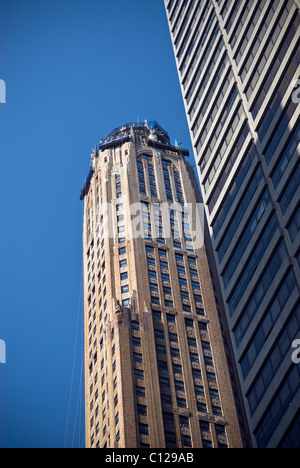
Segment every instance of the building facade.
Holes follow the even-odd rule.
[[[185,159],[189,152],[171,144],[167,133],[154,121],[141,124],[128,124],[116,129],[92,153],[92,167],[81,195],[84,205],[83,259],[84,265],[85,375],[86,409],[86,447],[91,448],[191,448],[241,448],[242,442],[219,320],[214,288],[199,226],[195,229],[193,210],[199,201],[194,173]]]
[[[183,97],[195,155],[218,274],[221,284],[227,318],[254,447],[299,447],[300,367],[292,361],[292,345],[295,339],[300,337],[300,157],[299,95],[300,57],[299,0],[186,0],[164,0]]]

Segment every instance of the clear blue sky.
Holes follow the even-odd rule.
[[[7,88],[7,104],[0,104],[0,212],[1,218],[0,241],[0,336],[7,344],[7,365],[0,365],[0,447],[63,447],[66,435],[66,446],[81,446],[84,439],[83,400],[79,391],[82,355],[82,295],[80,291],[82,268],[82,205],[78,197],[88,171],[92,148],[114,128],[126,122],[145,119],[156,120],[168,131],[174,143],[175,138],[191,151],[189,136],[165,13],[163,0],[2,0],[0,6],[0,78],[5,80]],[[75,366],[68,428],[67,419],[75,349]]]

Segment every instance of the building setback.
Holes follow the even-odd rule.
[[[194,173],[185,159],[189,152],[171,144],[167,133],[155,122],[125,124],[114,130],[95,150],[92,156],[92,167],[81,195],[84,205],[83,257],[84,265],[85,374],[86,409],[86,447],[91,448],[159,448],[172,447],[236,448],[243,447],[218,316],[216,300],[205,248],[198,227],[193,236],[193,217],[187,206],[196,207],[199,201]]]
[[[288,447],[299,448],[300,406],[300,367],[292,359],[292,342],[300,336],[300,158],[299,93],[296,89],[300,74],[299,0],[251,0],[164,0],[188,122],[197,165],[215,259],[220,280],[229,329],[254,447]]]

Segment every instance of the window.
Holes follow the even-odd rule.
[[[187,404],[185,399],[179,398],[177,398],[177,401],[178,407],[185,408],[187,408]]]
[[[175,323],[176,321],[175,315],[167,314],[167,321],[170,323]]]
[[[182,435],[182,442],[184,447],[192,447],[191,438],[191,437],[186,435]]]
[[[200,426],[201,432],[206,432],[210,433],[210,423],[205,421],[201,421],[200,419]]]
[[[214,389],[210,389],[210,395],[212,399],[219,400],[219,394],[218,390]]]
[[[164,340],[164,332],[160,330],[155,330],[155,336],[156,338]]]
[[[140,329],[139,323],[135,321],[132,321],[131,324],[132,331],[133,330],[139,331]]]
[[[181,375],[182,373],[182,369],[181,365],[177,365],[173,363],[173,370],[174,374],[178,374]]]
[[[138,414],[143,416],[147,416],[147,407],[143,405],[138,404],[137,406]]]
[[[152,311],[153,319],[161,321],[161,312],[157,311]]]
[[[177,269],[178,273],[186,274],[184,273],[186,273],[185,268],[184,266],[178,265],[177,264]]]
[[[169,425],[173,425],[174,423],[174,417],[172,413],[163,413],[163,419],[165,424]]]
[[[205,395],[204,391],[204,387],[196,385],[195,386],[195,394],[198,396],[203,396]]]
[[[163,394],[161,396],[161,400],[163,404],[171,405],[172,403],[172,401],[171,396]]]
[[[115,377],[113,384],[114,390],[117,386],[117,377]]]
[[[123,260],[121,260],[120,263],[120,268],[123,268],[127,266],[127,260],[125,259]]]
[[[165,346],[161,345],[156,345],[156,350],[158,354],[162,354],[164,355],[166,354],[166,350]]]
[[[150,283],[150,291],[153,292],[158,292],[158,285],[155,283]]]
[[[165,432],[165,437],[167,442],[177,443],[176,442],[176,437],[175,433],[167,432]]]
[[[166,257],[167,255],[167,251],[162,249],[159,249],[158,252],[160,257]]]
[[[185,390],[184,383],[180,381],[176,380],[175,381],[175,386],[176,390],[182,391],[184,392]]]
[[[145,389],[146,388],[142,387],[136,386],[136,395],[139,396],[144,397],[146,396]]]
[[[216,238],[219,233],[228,213],[232,206],[235,200],[243,181],[248,173],[253,161],[257,157],[256,149],[253,143],[251,143],[250,147],[246,150],[242,164],[237,171],[233,180],[223,200],[222,206],[216,219],[212,225],[214,232],[214,238]],[[230,172],[230,168],[234,162],[232,162],[227,169],[227,164],[223,172],[223,176],[219,180],[215,190],[217,190],[216,196],[212,195],[212,199],[209,203],[209,209],[211,213],[224,186]],[[242,140],[241,143],[237,149],[236,145],[233,153],[239,154],[238,148],[241,149],[244,143]],[[250,199],[254,195],[250,193]],[[261,173],[261,179],[263,176],[262,171]],[[255,190],[258,185],[258,181]]]
[[[127,280],[128,278],[128,273],[126,272],[122,273],[121,274],[121,281]]]
[[[214,373],[208,372],[207,373],[207,377],[209,381],[216,382],[216,377]]]
[[[293,175],[282,196],[279,202],[280,204],[281,210],[283,214],[283,216],[286,212],[299,187],[300,181],[300,167],[299,163],[297,167],[294,171]]]
[[[192,372],[194,379],[198,379],[200,380],[202,379],[202,375],[200,370],[192,369]]]
[[[123,222],[124,220],[124,215],[121,215],[117,216],[117,222],[120,223],[118,222]]]
[[[186,327],[190,327],[193,328],[193,322],[194,324],[193,320],[187,319],[185,319],[185,323]]]
[[[213,411],[213,414],[217,416],[222,416],[222,409],[220,407],[214,406],[212,407]]]
[[[203,403],[201,403],[197,401],[197,408],[199,412],[206,413],[207,411],[206,405]]]
[[[239,242],[235,248],[234,252],[230,261],[226,268],[223,278],[224,283],[225,287],[227,287],[237,267],[240,263],[242,257],[246,249],[249,244],[251,239],[259,225],[261,220],[271,201],[270,195],[268,189],[266,189],[262,196],[256,209],[254,213],[248,223],[245,231]]]
[[[207,356],[204,356],[204,360],[206,365],[212,367],[214,366],[213,361],[213,359]]]
[[[182,299],[186,299],[189,300],[190,298],[189,293],[185,291],[181,290],[181,295]]]
[[[141,347],[141,339],[137,337],[132,337],[132,342],[133,346],[140,347]]]
[[[237,327],[235,332],[236,343],[238,347],[240,346],[242,339],[265,296],[265,295],[283,262],[285,261],[287,254],[285,246],[283,240],[276,250],[265,272],[257,286],[257,287],[253,292],[249,303],[241,316]]]
[[[158,360],[157,362],[158,364],[158,368],[162,370],[168,370],[168,367],[167,362]]]
[[[139,369],[134,369],[134,375],[139,379],[144,380],[144,371]]]
[[[300,123],[293,129],[292,135],[290,133],[288,144],[283,152],[272,176],[272,181],[275,189],[277,189],[282,177],[286,170],[290,161],[297,153],[297,148],[299,140],[300,130]]]
[[[171,349],[171,356],[175,358],[179,358],[178,359],[180,358],[180,354],[179,350],[172,348]]]
[[[189,428],[189,419],[188,417],[180,416],[180,426],[183,427]]]
[[[238,305],[246,289],[246,285],[249,283],[258,267],[263,256],[269,244],[275,233],[279,227],[276,215],[274,214],[265,229],[251,257],[248,262],[240,279],[236,286],[228,304],[231,315],[232,316]]]
[[[265,393],[272,382],[273,378],[276,374],[279,366],[284,360],[286,356],[290,351],[290,344],[296,337],[300,329],[300,306],[299,304],[296,310],[290,320],[281,336],[268,360],[260,372],[260,374],[255,383],[250,393],[247,397],[249,402],[250,411],[252,417]]]
[[[272,303],[266,311],[264,319],[252,341],[251,345],[241,363],[241,366],[244,379],[247,377],[272,329],[276,323],[288,300],[296,286],[296,280],[292,270],[291,269]],[[244,332],[239,325],[237,332],[240,336]]]
[[[124,286],[123,285],[121,289],[122,293],[123,294],[130,292],[129,291],[129,286],[127,285]]]
[[[149,278],[156,279],[157,279],[157,275],[156,271],[152,270],[148,270],[148,272]]]
[[[184,260],[184,259],[183,255],[175,253],[177,254],[175,256],[177,261],[183,262]]]
[[[139,424],[139,430],[140,434],[149,435],[149,429],[148,425],[140,423]]]
[[[148,256],[147,261],[148,265],[153,266],[155,266],[156,265],[155,260],[156,259],[150,258]]]
[[[204,450],[205,449],[211,449],[213,448],[212,443],[212,442],[207,440],[203,440],[202,442]]]
[[[152,304],[159,305],[160,305],[160,299],[157,297],[152,296],[151,299]]]
[[[169,333],[169,337],[170,341],[178,343],[178,338],[177,334]]]
[[[161,377],[159,379],[161,387],[162,386],[169,387],[169,380],[170,379]]]
[[[182,287],[183,286],[187,287],[187,280],[183,278],[179,278],[179,283]]]
[[[225,426],[220,425],[216,424],[215,427],[217,435],[220,435],[225,436],[226,434],[225,430]]]
[[[196,339],[195,339],[188,337],[188,342],[189,346],[196,347],[197,347],[197,344]]]
[[[195,363],[199,363],[199,359],[198,354],[192,353],[190,353],[190,358],[192,363],[195,362]]]
[[[126,253],[126,247],[123,247],[119,249],[119,256],[125,255]]]

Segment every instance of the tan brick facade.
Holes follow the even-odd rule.
[[[82,194],[85,208],[83,241],[84,257],[86,424],[86,447],[128,448],[149,447],[153,448],[178,447],[241,447],[242,443],[223,344],[214,292],[205,247],[194,249],[192,221],[187,209],[181,220],[173,207],[174,202],[184,207],[188,204],[196,205],[196,185],[190,175],[191,169],[185,159],[186,152],[170,144],[167,134],[156,124],[128,125],[116,130],[92,155],[93,167]],[[138,218],[129,208],[141,202],[145,213]],[[166,234],[167,229],[161,206],[167,207],[170,236]],[[144,234],[135,238],[138,230]],[[184,224],[185,237],[180,231]]]

